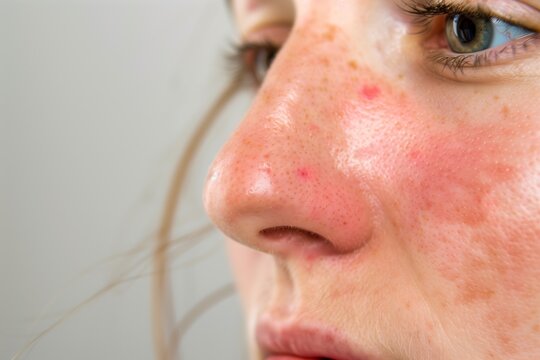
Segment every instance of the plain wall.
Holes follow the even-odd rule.
[[[0,2],[1,43],[0,94],[0,359],[7,359],[44,328],[69,314],[70,309],[82,303],[103,286],[121,276],[123,271],[140,259],[147,265],[150,243],[144,241],[156,228],[173,166],[195,124],[226,84],[229,75],[223,58],[235,38],[224,0],[22,0]],[[128,274],[141,276],[87,304],[40,340],[23,359],[152,359],[148,266]],[[220,235],[214,231],[191,249],[176,252],[173,277],[176,310],[179,317],[213,291],[232,281]],[[238,297],[232,296],[204,313],[189,332],[181,349],[182,359],[245,359],[242,320]],[[250,95],[237,98],[222,116],[205,143],[191,175],[175,233],[180,235],[206,222],[200,196],[206,170],[213,156],[242,115]],[[125,254],[139,243],[141,251]]]

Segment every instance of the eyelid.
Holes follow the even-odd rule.
[[[239,30],[242,38],[245,39],[251,34],[258,32],[261,29],[276,25],[293,24],[295,17],[295,11],[294,7],[290,1],[284,0],[278,1],[274,0],[265,2],[255,9],[250,11],[242,8],[236,10]]]
[[[476,13],[481,13],[498,18],[512,24],[515,24],[535,32],[540,32],[540,1],[536,0],[486,0],[481,2],[477,0],[448,0],[449,7],[455,7],[473,15]],[[415,1],[423,6],[428,5],[444,4],[447,1],[431,0]],[[531,5],[536,1],[538,7]]]
[[[536,32],[540,32],[540,9],[529,5],[525,3],[527,1],[519,0],[512,1],[504,0],[492,0],[486,2],[495,16],[507,22],[518,25],[529,30]]]
[[[282,23],[278,22],[270,23],[264,26],[262,25],[255,30],[250,32],[246,34],[241,38],[244,43],[271,43],[277,46],[284,44],[288,37],[292,28],[291,23],[285,22]]]

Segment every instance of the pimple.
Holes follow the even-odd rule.
[[[365,85],[361,88],[360,92],[361,96],[365,99],[369,100],[373,100],[377,98],[381,93],[381,92],[380,88],[376,85]]]
[[[309,180],[312,176],[311,172],[308,168],[304,167],[300,167],[302,168],[298,168],[296,172],[297,177],[305,181]]]
[[[322,56],[320,59],[320,64],[325,67],[329,67],[331,63],[330,59],[326,56]]]
[[[310,134],[311,133],[319,133],[320,131],[320,127],[318,125],[314,124],[310,124],[309,127]]]

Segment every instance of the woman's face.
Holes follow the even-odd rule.
[[[245,309],[254,358],[282,359],[325,358],[340,360],[387,359],[540,359],[540,34],[540,1],[532,0],[234,0],[232,5],[242,41],[244,65],[262,81],[249,112],[214,162],[208,178],[204,201],[211,218],[226,236],[238,287]],[[272,63],[273,47],[281,48]]]

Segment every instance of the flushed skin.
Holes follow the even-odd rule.
[[[259,1],[237,0],[233,2],[241,38],[285,43],[263,82],[247,116],[218,155],[210,171],[205,194],[206,210],[228,239],[231,259],[246,312],[254,359],[262,356],[254,338],[257,321],[325,328],[346,339],[356,351],[375,359],[540,359],[540,100],[540,49],[533,41],[528,52],[479,68],[456,71],[430,64],[423,51],[434,43],[426,34],[410,31],[411,22],[391,0],[335,0]],[[264,7],[277,6],[265,13]]]

